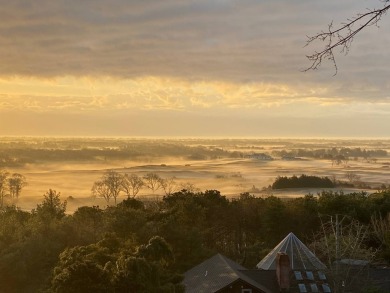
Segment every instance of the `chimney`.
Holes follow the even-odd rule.
[[[281,292],[288,292],[290,287],[290,276],[291,272],[290,261],[289,257],[286,253],[282,252],[277,253],[276,264],[276,271],[277,279],[280,291]]]

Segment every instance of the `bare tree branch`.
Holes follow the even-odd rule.
[[[308,38],[305,47],[311,45],[317,41],[326,43],[321,51],[315,51],[313,54],[305,56],[311,61],[311,65],[302,71],[315,70],[319,68],[324,60],[329,60],[332,62],[335,69],[335,74],[337,74],[338,69],[334,54],[334,49],[340,49],[340,53],[348,54],[354,37],[361,31],[367,27],[373,25],[377,26],[382,17],[387,13],[390,8],[389,0],[384,0],[385,4],[382,9],[367,10],[367,12],[357,14],[354,18],[346,20],[348,21],[341,24],[340,27],[334,28],[332,21],[328,26],[328,29]]]

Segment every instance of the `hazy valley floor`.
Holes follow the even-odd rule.
[[[78,206],[87,205],[93,205],[106,206],[105,200],[91,197],[91,187],[107,170],[112,169],[120,173],[132,173],[142,176],[150,172],[156,173],[163,178],[170,178],[174,177],[179,186],[192,186],[202,191],[210,189],[218,190],[227,197],[234,197],[243,192],[249,192],[259,196],[266,196],[273,195],[283,197],[296,197],[311,193],[319,192],[319,189],[297,189],[261,191],[263,187],[271,185],[277,176],[288,176],[305,174],[310,175],[335,177],[339,180],[345,180],[346,172],[353,172],[359,176],[361,181],[375,189],[381,185],[390,183],[390,160],[386,158],[380,159],[373,163],[369,163],[362,160],[351,161],[346,165],[333,165],[330,160],[303,159],[289,161],[278,159],[267,161],[256,159],[221,159],[194,161],[179,159],[164,159],[145,162],[127,162],[119,161],[105,162],[75,163],[69,162],[65,164],[35,164],[20,168],[8,170],[12,172],[18,172],[24,175],[29,184],[24,188],[16,206],[26,210],[31,210],[41,201],[45,192],[51,189],[61,192],[62,198],[68,200],[68,212],[74,211]],[[152,194],[150,190],[143,188],[138,197],[149,198],[161,198],[164,194],[163,190],[159,190]],[[118,200],[126,198],[122,195]],[[352,191],[346,188],[345,192]]]

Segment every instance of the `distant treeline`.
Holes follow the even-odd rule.
[[[283,156],[302,157],[307,157],[323,159],[331,159],[339,157],[358,158],[362,158],[366,159],[368,158],[383,157],[387,156],[387,151],[379,149],[370,150],[358,148],[339,148],[341,149],[335,148],[327,149],[297,149],[289,151],[285,150],[277,151],[273,151],[273,155],[283,157]]]
[[[176,142],[172,143],[166,142],[136,142],[132,143],[125,143],[111,147],[103,145],[99,147],[95,146],[91,147],[72,145],[53,145],[47,146],[41,145],[38,147],[35,145],[16,145],[15,148],[8,146],[0,145],[0,168],[23,166],[23,164],[41,162],[88,161],[101,160],[141,160],[147,158],[176,157],[191,160],[201,160],[231,157],[243,157],[242,153],[228,151],[221,148],[210,146],[189,146]]]
[[[334,183],[327,177],[308,176],[308,175],[303,174],[299,177],[295,176],[289,177],[278,176],[275,181],[272,185],[272,189],[296,188],[331,188],[335,187]]]
[[[264,146],[277,145],[272,152],[273,157],[307,157],[319,159],[329,159],[338,164],[354,158],[361,158],[372,160],[377,157],[387,156],[387,151],[383,149],[377,149],[378,145],[386,149],[386,144],[380,143],[372,144],[362,140],[358,143],[372,149],[342,147],[350,143],[346,141],[336,143],[341,147],[330,147],[320,148],[321,144],[316,141],[305,141],[305,143],[299,143],[295,141],[243,139],[138,139],[108,138],[3,138],[0,141],[0,168],[20,167],[28,163],[47,162],[110,160],[145,160],[164,157],[174,157],[191,160],[201,160],[223,158],[243,158],[246,153],[240,150],[263,150]],[[336,142],[328,141],[334,146]]]

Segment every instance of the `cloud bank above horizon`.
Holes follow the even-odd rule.
[[[203,0],[129,1],[119,0],[51,1],[47,0],[27,1],[2,1],[0,32],[0,135],[42,135],[46,134],[106,135],[113,131],[118,135],[218,135],[222,133],[228,136],[265,135],[258,124],[267,124],[267,133],[313,136],[349,136],[387,136],[390,132],[389,57],[384,49],[390,45],[390,37],[382,28],[390,23],[385,17],[378,28],[372,26],[357,37],[348,56],[336,56],[340,71],[334,78],[332,64],[326,64],[318,71],[304,73],[300,71],[308,65],[305,55],[316,48],[304,48],[306,37],[325,29],[332,19],[337,24],[366,9],[382,5],[380,1],[307,1]],[[125,123],[137,123],[137,128],[117,127],[119,120]],[[50,124],[50,119],[56,115],[65,121]],[[28,120],[29,127],[15,126],[18,120],[22,126]]]

